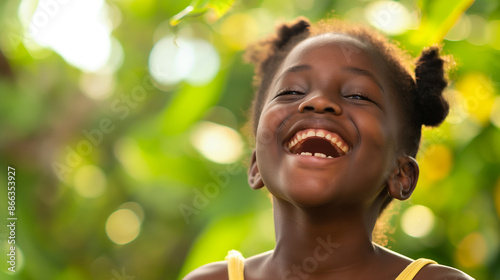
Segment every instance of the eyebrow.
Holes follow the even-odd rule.
[[[277,82],[283,78],[285,76],[290,73],[298,72],[303,71],[310,70],[312,67],[310,65],[304,64],[300,64],[302,65],[296,65],[288,68],[276,79],[276,83]]]
[[[369,78],[374,82],[376,83],[379,88],[383,91],[385,91],[384,90],[381,83],[380,82],[375,76],[373,73],[367,70],[355,67],[345,67],[341,70],[348,72],[358,75],[363,76],[365,76]]]

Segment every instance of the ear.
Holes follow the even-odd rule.
[[[405,200],[409,198],[414,190],[416,186],[418,180],[419,172],[419,168],[417,163],[415,159],[410,156],[405,155],[401,156],[397,159],[397,166],[390,175],[387,182],[388,190],[390,196],[396,199],[401,200]]]
[[[256,152],[257,151],[253,150],[251,158],[250,166],[248,172],[248,182],[251,188],[256,190],[261,188],[264,187],[264,184],[261,177],[258,167],[256,157]]]

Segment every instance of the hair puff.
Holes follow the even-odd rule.
[[[442,94],[448,83],[445,76],[445,71],[444,67],[445,61],[439,54],[440,50],[438,46],[432,46],[424,50],[418,59],[415,70],[416,86],[416,101],[421,124],[428,126],[437,126],[442,123],[448,114],[449,110],[449,105]]]

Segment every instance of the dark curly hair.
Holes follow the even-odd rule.
[[[429,126],[438,126],[447,116],[450,107],[442,95],[448,83],[446,78],[445,63],[450,59],[440,55],[440,49],[437,45],[425,49],[415,63],[397,44],[388,40],[385,36],[374,30],[363,25],[348,23],[334,19],[322,21],[312,26],[306,18],[300,17],[293,22],[279,26],[275,34],[256,43],[248,48],[245,54],[245,59],[255,65],[254,85],[256,90],[251,112],[251,125],[255,133],[269,86],[281,64],[292,49],[299,43],[307,38],[327,33],[344,34],[368,45],[385,62],[389,77],[392,77],[391,84],[392,89],[400,102],[404,116],[403,126],[406,130],[400,134],[405,152],[409,155],[416,156],[420,143],[422,125]]]

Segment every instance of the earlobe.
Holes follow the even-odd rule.
[[[255,149],[252,153],[250,165],[248,172],[248,182],[251,188],[256,190],[261,188],[264,187],[264,184],[261,177],[260,172],[258,168],[256,157],[256,154]]]
[[[409,198],[413,192],[416,186],[418,180],[419,172],[419,168],[416,160],[412,157],[404,155],[398,158],[397,163],[397,167],[389,177],[387,183],[388,189],[390,196],[396,199],[401,200],[405,200]]]

